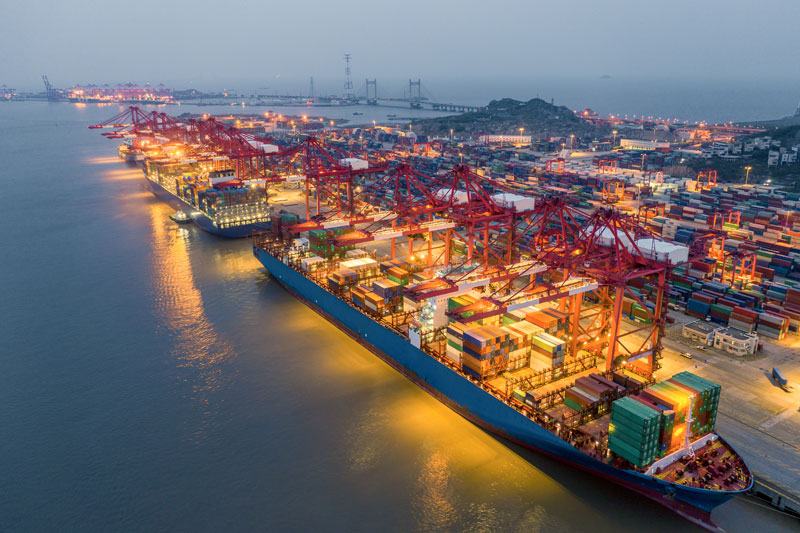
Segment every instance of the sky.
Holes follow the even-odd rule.
[[[401,91],[409,78],[422,78],[429,88],[438,80],[490,80],[498,86],[505,80],[584,77],[641,78],[696,81],[725,79],[800,80],[800,0],[673,0],[669,2],[614,0],[547,0],[407,0],[391,2],[351,0],[259,1],[232,0],[42,1],[0,0],[0,29],[3,51],[0,55],[0,83],[22,90],[40,90],[42,73],[58,88],[80,83],[164,83],[177,88],[196,87],[202,89],[239,88],[272,92],[308,91],[310,76],[314,76],[317,92],[341,92],[345,52],[351,53],[354,84],[357,90],[367,76]]]

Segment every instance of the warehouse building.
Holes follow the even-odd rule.
[[[714,344],[715,332],[722,328],[718,325],[700,320],[698,320],[685,324],[682,329],[682,335],[687,338],[704,345],[710,346]]]
[[[740,356],[751,355],[755,353],[758,345],[758,336],[740,331],[734,328],[720,328],[714,332],[714,347],[732,354]]]

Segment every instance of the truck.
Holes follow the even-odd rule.
[[[784,374],[777,366],[772,369],[772,376],[776,383],[783,389],[788,392],[792,390],[792,387],[789,386],[788,381]]]

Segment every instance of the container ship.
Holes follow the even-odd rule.
[[[90,126],[90,129],[110,128],[115,131],[101,133],[108,139],[125,139],[118,149],[118,156],[127,162],[139,164],[143,169],[149,190],[177,210],[176,218],[181,221],[187,217],[202,229],[216,235],[233,238],[250,236],[254,230],[269,229],[268,183],[282,180],[269,159],[281,155],[278,147],[212,118],[179,120],[158,111],[146,112],[134,105],[102,123]]]
[[[255,231],[262,231],[270,227],[270,213],[267,196],[267,184],[262,180],[239,180],[234,170],[224,168],[230,163],[226,158],[218,157],[206,162],[190,159],[178,159],[170,157],[145,157],[142,166],[148,187],[154,194],[175,209],[186,213],[193,223],[207,232],[224,237],[233,238],[249,237]]]
[[[653,377],[660,349],[659,338],[645,336],[641,350],[618,351],[615,340],[635,332],[658,331],[666,313],[666,297],[651,304],[643,295],[648,282],[664,289],[670,263],[687,261],[689,249],[624,233],[609,235],[622,225],[610,211],[573,220],[567,225],[583,228],[581,247],[570,252],[564,240],[555,238],[555,220],[544,215],[566,218],[563,200],[548,199],[527,214],[539,232],[518,241],[528,250],[509,262],[480,261],[490,257],[493,239],[511,241],[498,229],[474,232],[458,215],[453,198],[459,196],[462,206],[471,203],[466,192],[453,189],[448,200],[440,193],[424,199],[426,209],[435,209],[437,199],[447,206],[425,222],[401,226],[399,220],[410,220],[406,201],[389,228],[363,228],[364,219],[297,222],[293,215],[274,223],[270,232],[254,234],[253,253],[273,278],[303,302],[460,415],[496,435],[606,479],[652,499],[706,530],[719,530],[711,521],[711,510],[751,488],[754,480],[745,462],[714,429],[721,386],[687,371],[658,382]],[[566,258],[583,252],[594,258],[616,249],[619,263],[626,248],[653,260],[639,265],[647,269],[641,283],[631,276],[626,287],[603,288],[603,281],[569,274],[539,261],[548,257],[556,264],[553,253],[558,247]],[[507,213],[527,209],[526,199],[500,192],[493,205]],[[608,319],[600,329],[592,331],[589,318],[601,314]],[[396,259],[398,242],[408,239],[406,259]],[[379,256],[391,241],[391,255]],[[602,217],[617,224],[600,225]],[[414,248],[421,237],[427,246]],[[579,270],[592,262],[581,259]],[[660,263],[665,269],[652,277]],[[444,262],[430,258],[438,253]]]

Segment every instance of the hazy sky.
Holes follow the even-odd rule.
[[[406,0],[391,2],[350,0],[260,1],[228,0],[49,1],[0,0],[2,47],[0,58],[0,82],[24,91],[41,88],[40,74],[48,74],[55,86],[65,87],[76,83],[163,82],[178,87],[220,88],[244,85],[282,91],[295,86],[307,91],[308,77],[314,75],[319,91],[341,90],[344,51],[352,53],[356,90],[366,76],[381,80],[514,78],[521,79],[572,76],[655,77],[689,79],[729,78],[800,79],[800,0],[678,0],[666,1],[527,0]]]

